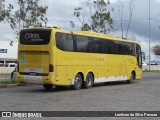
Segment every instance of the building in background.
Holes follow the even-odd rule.
[[[0,58],[0,67],[16,67],[17,65],[17,59],[11,58]]]
[[[0,40],[0,67],[16,67],[17,63],[17,56],[18,44],[17,42],[3,41]]]

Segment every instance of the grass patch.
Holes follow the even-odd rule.
[[[2,80],[1,79],[0,84],[16,84],[17,82],[13,80]]]

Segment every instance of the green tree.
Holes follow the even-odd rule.
[[[18,5],[18,9],[16,6],[15,9],[11,3],[7,5],[6,6],[5,0],[0,0],[0,22],[8,22],[10,24],[11,28],[15,30],[16,36],[16,38],[18,38],[17,36],[20,30],[24,28],[28,28],[30,26],[42,26],[42,24],[46,25],[48,20],[46,16],[45,15],[47,11],[48,7],[47,6],[43,6],[45,7],[39,5],[39,0],[16,0]],[[10,43],[11,47],[13,45],[13,41],[11,41]]]
[[[46,25],[48,20],[46,16],[45,18],[45,15],[47,11],[48,7],[46,6],[40,6],[38,5],[39,1],[40,0],[17,0],[17,2],[19,6],[18,10],[15,10],[14,14],[13,14],[12,18],[14,21],[10,23],[12,29],[18,29],[18,31],[22,29],[23,28],[28,28],[30,26],[42,26],[42,24]]]
[[[160,56],[160,45],[156,45],[152,47],[152,50],[154,54]]]
[[[3,22],[7,21],[8,22],[12,20],[10,17],[11,15],[11,11],[13,8],[13,7],[10,3],[7,7],[5,4],[5,0],[0,0],[0,22],[2,22],[3,20]]]
[[[81,30],[86,31],[90,31],[88,30],[102,33],[108,33],[112,28],[113,30],[113,20],[110,15],[110,13],[107,8],[110,3],[110,1],[108,0],[108,2],[105,2],[105,0],[88,0],[87,7],[87,9],[82,7],[75,8],[74,11],[74,15],[81,24]],[[71,21],[70,22],[71,26],[74,27],[75,25],[75,23]]]

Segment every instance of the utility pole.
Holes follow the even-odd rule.
[[[150,47],[150,31],[151,33],[150,28],[150,24],[151,20],[150,13],[150,0],[149,1],[149,72],[150,70],[150,60],[151,56]]]

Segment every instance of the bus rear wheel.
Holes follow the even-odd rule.
[[[130,79],[128,80],[127,81],[128,84],[130,84],[134,82],[135,76],[134,72],[133,71],[130,75]]]
[[[74,85],[70,86],[73,88],[71,89],[77,90],[81,89],[82,85],[82,80],[83,82],[82,76],[79,74],[77,74],[74,81]]]
[[[54,85],[48,84],[43,84],[43,87],[47,90],[51,90],[53,86]]]
[[[92,74],[90,73],[88,73],[86,79],[87,80],[83,82],[83,87],[86,88],[91,88],[93,84],[94,78]]]

